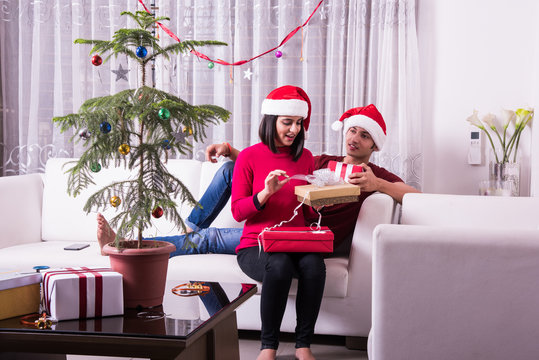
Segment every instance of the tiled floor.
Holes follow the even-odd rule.
[[[311,348],[317,360],[346,360],[350,359],[359,360],[368,360],[366,351],[352,350],[348,350],[344,345],[344,338],[340,337],[324,336],[315,337],[315,343],[312,344]],[[240,332],[240,360],[254,360],[258,354],[260,344],[258,338],[260,333],[254,332]],[[280,360],[294,360],[295,349],[293,340],[291,335],[285,334],[280,344],[277,359]],[[67,360],[117,360],[121,359],[126,360],[126,358],[98,357],[69,355]]]
[[[345,347],[343,337],[323,336],[316,336],[314,342],[311,346],[313,353],[317,360],[346,360],[350,359],[361,360],[368,360],[367,351],[350,350]],[[254,360],[259,353],[260,345],[258,332],[240,332],[240,360]],[[293,339],[293,335],[289,334],[283,334],[278,351],[277,359],[282,360],[294,360],[295,350]]]

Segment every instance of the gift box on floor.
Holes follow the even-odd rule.
[[[43,273],[43,291],[46,310],[51,317],[57,320],[79,319],[119,315],[123,315],[124,309],[122,275],[107,268],[92,268],[82,267],[80,268],[68,268],[51,270]]]
[[[304,185],[295,187],[295,193],[299,202],[303,201],[305,197],[304,203],[311,206],[317,206],[353,202],[358,201],[360,193],[360,188],[359,186],[346,183],[347,184],[328,185],[320,187],[313,185]]]
[[[39,311],[41,274],[34,271],[23,272],[0,270],[0,320],[4,319],[37,312]]]
[[[347,182],[348,182],[348,178],[351,173],[359,172],[363,172],[363,168],[362,167],[358,165],[346,164],[342,162],[333,161],[329,161],[328,166],[329,169],[335,173],[338,177]]]
[[[317,230],[313,230],[308,227],[279,227],[261,232],[262,245],[265,252],[323,252],[328,253],[333,252],[333,241],[334,237],[332,231],[327,227],[324,226]]]

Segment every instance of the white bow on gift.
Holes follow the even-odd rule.
[[[290,177],[290,179],[294,179],[307,181],[312,184],[319,187],[330,185],[344,184],[344,180],[337,176],[335,172],[327,168],[316,170],[312,174],[308,175],[297,174]]]

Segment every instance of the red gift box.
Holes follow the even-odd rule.
[[[332,231],[327,227],[323,226],[318,230],[312,230],[308,227],[280,227],[264,231],[261,234],[263,248],[265,252],[320,252],[329,253],[333,252],[333,241],[334,237]]]
[[[348,178],[351,173],[360,172],[364,171],[362,167],[358,165],[346,164],[342,162],[333,161],[329,161],[328,166],[329,169],[334,172],[342,179],[347,182],[348,182]]]
[[[43,292],[46,310],[51,317],[57,320],[96,318],[115,315],[123,315],[123,294],[122,275],[107,268],[92,268],[82,267],[80,268],[68,268],[51,270],[43,273]]]

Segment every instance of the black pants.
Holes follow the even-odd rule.
[[[262,325],[261,334],[262,349],[277,349],[279,344],[279,332],[286,306],[291,283],[293,277],[298,278],[298,287],[296,299],[296,312],[297,322],[295,331],[296,337],[296,348],[305,347],[310,347],[315,325],[319,311],[324,289],[326,273],[325,264],[322,256],[318,253],[267,253],[260,251],[258,247],[243,248],[238,253],[237,260],[240,267],[249,277],[262,282],[261,305],[261,321]]]

